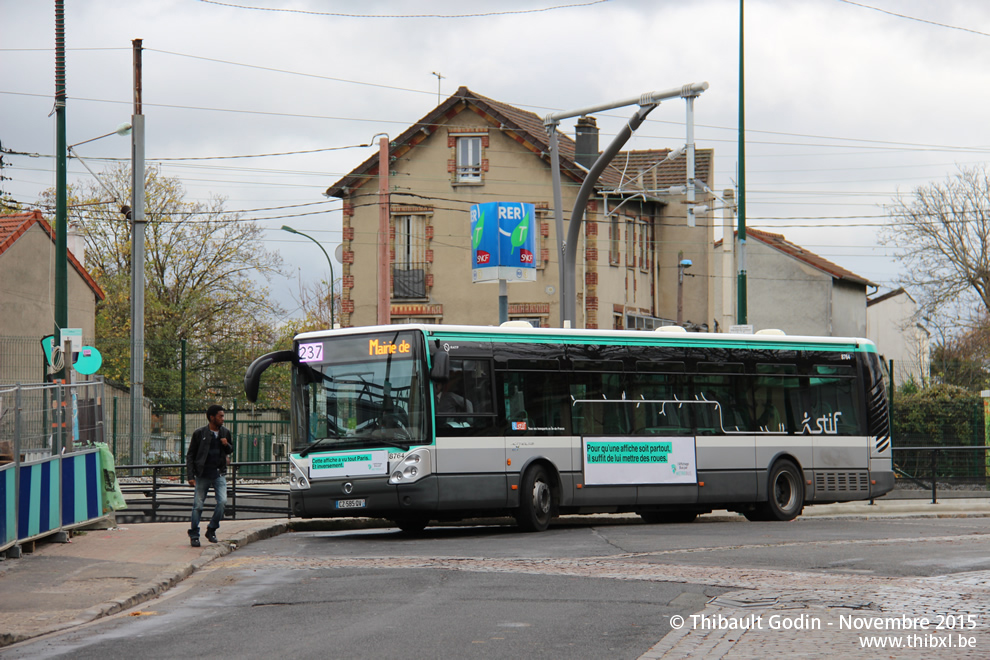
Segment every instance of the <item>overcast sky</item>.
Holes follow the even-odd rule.
[[[132,113],[132,39],[143,38],[143,80],[148,160],[325,151],[244,159],[161,160],[165,174],[182,179],[189,202],[224,195],[227,208],[265,226],[266,245],[281,252],[294,276],[272,284],[290,316],[298,313],[290,295],[303,283],[328,277],[327,265],[314,244],[277,230],[286,223],[321,240],[331,255],[340,240],[340,201],[323,198],[324,190],[374,152],[367,145],[379,132],[395,136],[430,110],[460,86],[537,113],[579,108],[707,80],[711,87],[695,102],[697,146],[716,150],[715,190],[735,186],[737,157],[739,0],[476,0],[471,2],[438,0],[234,0],[228,3],[193,0],[66,0],[67,133],[69,145],[112,131]],[[990,148],[990,67],[990,3],[979,0],[746,0],[745,8],[747,226],[774,231],[886,288],[897,285],[899,264],[876,238],[886,205],[899,193],[983,163]],[[40,158],[6,155],[0,190],[29,207],[54,183],[54,0],[0,0],[0,143],[5,150],[41,154]],[[683,101],[671,101],[656,109],[626,148],[676,148],[685,142]],[[129,159],[129,139],[112,136],[77,149],[98,172],[113,158]],[[633,110],[621,109],[599,117],[604,143]],[[71,161],[69,181],[90,176],[77,161]]]

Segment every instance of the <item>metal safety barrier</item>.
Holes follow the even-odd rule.
[[[138,473],[142,477],[121,478],[120,486],[128,505],[127,509],[117,513],[117,519],[133,522],[173,522],[189,520],[195,490],[189,485],[185,463],[147,465],[125,465],[117,467],[121,474]],[[231,519],[250,519],[272,517],[291,518],[288,483],[278,483],[278,477],[259,478],[257,474],[288,474],[288,461],[242,461],[230,463],[227,484],[227,503],[224,516]],[[210,509],[212,497],[207,499],[204,509]]]

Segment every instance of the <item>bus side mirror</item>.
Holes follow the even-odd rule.
[[[440,382],[445,382],[449,380],[450,376],[450,359],[448,351],[437,351],[433,356],[433,363],[430,375],[432,380]]]
[[[284,362],[295,362],[297,358],[294,350],[282,350],[266,354],[255,359],[249,366],[246,371],[244,382],[245,393],[249,401],[253,403],[257,401],[259,390],[261,374],[272,364]]]

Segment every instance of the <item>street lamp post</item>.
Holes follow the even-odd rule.
[[[678,264],[677,307],[677,315],[676,319],[677,325],[683,325],[683,284],[685,275],[684,271],[693,265],[691,259],[681,259]]]
[[[334,326],[334,320],[335,316],[334,309],[334,272],[332,262],[328,254],[319,241],[312,237],[304,233],[294,229],[284,224],[281,229],[292,234],[303,236],[317,244],[323,252],[330,268],[330,290],[329,294],[330,298],[330,322],[331,330]]]
[[[575,278],[577,249],[587,202],[600,175],[645,119],[648,114],[664,100],[679,97],[693,99],[709,88],[708,82],[683,85],[679,88],[660,92],[650,92],[637,97],[575,110],[562,111],[549,114],[544,118],[544,125],[548,132],[558,249],[560,253],[559,287],[562,327],[572,327],[576,322],[576,291]],[[606,150],[600,154],[588,172],[578,192],[565,239],[563,231],[563,224],[557,126],[562,119],[623,107],[629,105],[638,105],[639,109],[627,122]],[[689,151],[688,164],[693,166],[693,100],[688,109],[688,141],[685,148]],[[689,170],[687,177],[689,184],[694,185],[695,173]],[[692,211],[688,219],[693,221],[694,216]],[[693,196],[689,196],[689,204],[694,201]]]

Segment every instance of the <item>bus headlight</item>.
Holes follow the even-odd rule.
[[[389,483],[393,485],[414,482],[432,473],[432,468],[430,458],[430,451],[424,448],[415,450],[409,453],[395,466],[389,479]]]
[[[298,464],[295,459],[290,457],[289,482],[290,490],[304,490],[310,488],[310,484],[305,474],[306,466]]]

